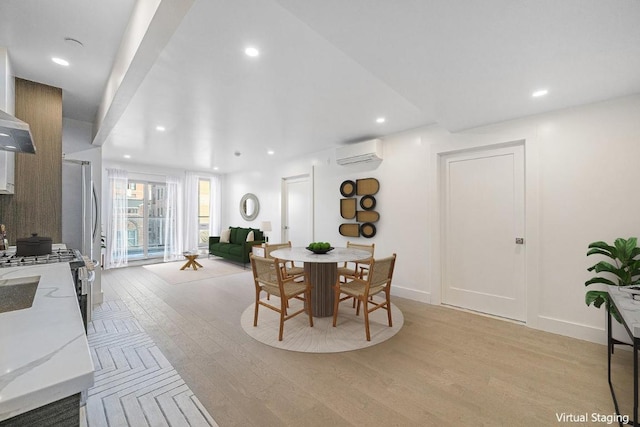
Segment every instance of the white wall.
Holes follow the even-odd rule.
[[[380,214],[376,235],[373,239],[358,238],[363,242],[376,242],[376,257],[396,252],[398,256],[393,294],[435,304],[440,303],[439,260],[439,218],[437,168],[438,153],[518,140],[525,140],[526,159],[527,275],[527,326],[597,342],[605,342],[605,312],[584,305],[585,282],[593,275],[585,270],[598,260],[586,258],[587,244],[597,240],[613,241],[617,237],[640,236],[640,198],[636,189],[640,174],[640,95],[578,107],[452,134],[437,126],[423,128],[383,138],[383,161],[377,168],[359,169],[335,166],[332,151],[320,152],[304,158],[282,162],[280,166],[268,165],[251,172],[231,174],[226,178],[222,225],[250,225],[259,227],[260,221],[271,220],[275,231],[280,227],[280,178],[314,170],[314,239],[341,245],[350,239],[338,235],[338,227],[342,220],[339,214],[340,184],[343,180],[376,177],[380,182],[376,209]],[[257,220],[249,224],[242,221],[239,212],[239,200],[245,192],[255,193],[260,200],[261,210]]]

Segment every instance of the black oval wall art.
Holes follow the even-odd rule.
[[[374,196],[370,195],[365,195],[367,196],[363,196],[360,200],[360,205],[362,209],[367,210],[372,210],[375,208],[376,204],[376,200]]]
[[[341,185],[340,187],[340,191],[343,197],[349,197],[353,196],[356,192],[356,185],[354,181],[349,180],[345,180]]]
[[[368,238],[375,236],[376,232],[376,228],[374,224],[370,223],[363,223],[360,227],[360,233],[363,237]]]

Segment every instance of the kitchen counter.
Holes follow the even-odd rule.
[[[83,324],[70,268],[68,262],[21,267],[0,268],[0,279],[41,276],[32,307],[27,309],[0,313],[0,422],[83,391],[92,386],[94,369]]]

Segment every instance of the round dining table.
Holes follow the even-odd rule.
[[[352,262],[361,261],[372,257],[369,251],[349,248],[336,248],[324,254],[316,254],[305,248],[301,247],[294,247],[274,250],[270,255],[275,258],[290,261],[303,262],[305,272],[308,276],[310,281],[313,286],[311,297],[311,305],[314,317],[328,317],[333,315],[334,299],[334,291],[332,288],[338,278],[337,275],[337,264],[343,262]]]

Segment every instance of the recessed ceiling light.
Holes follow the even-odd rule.
[[[68,61],[61,58],[56,57],[52,57],[52,61],[57,64],[63,66],[69,66],[69,62]]]
[[[260,53],[258,49],[254,47],[247,47],[244,52],[245,52],[246,55],[250,57],[258,57]]]
[[[269,155],[274,155],[275,152],[272,150],[268,150],[267,153]]]
[[[548,90],[546,89],[542,89],[540,90],[535,91],[532,93],[532,97],[539,97],[544,96],[548,94]]]
[[[220,169],[216,166],[212,168],[214,169],[212,170],[216,170]]]
[[[386,118],[384,117],[379,117],[376,119],[376,123],[384,123],[386,120]]]
[[[166,130],[167,129],[163,126],[156,126],[156,130],[162,132]]]
[[[126,159],[130,159],[131,157],[132,156],[127,154],[122,156]]]

